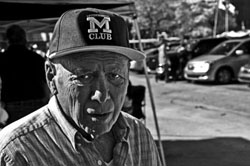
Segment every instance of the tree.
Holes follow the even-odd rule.
[[[216,3],[207,3],[201,0],[200,2],[194,3],[188,3],[184,1],[180,0],[153,0],[136,0],[135,4],[137,8],[138,14],[138,20],[141,31],[142,38],[155,37],[157,31],[163,31],[167,32],[171,36],[178,36],[180,37],[187,36],[197,37],[212,36],[213,32],[214,22],[217,5]],[[218,18],[218,25],[217,32],[220,33],[225,30],[225,15],[224,11],[220,10]],[[236,23],[235,16],[231,14],[229,17],[229,29],[231,30],[236,28]]]
[[[138,14],[138,19],[140,24],[140,28],[145,32],[141,34],[146,34],[147,36],[145,37],[153,37],[155,36],[157,31],[165,31],[168,27],[167,23],[166,25],[166,20],[173,20],[175,16],[174,17],[174,12],[172,8],[170,8],[166,0],[136,0],[135,5],[136,3]]]

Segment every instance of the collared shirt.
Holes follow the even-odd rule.
[[[78,166],[82,165],[91,166],[106,165],[98,151],[93,144],[93,142],[87,140],[65,119],[58,106],[55,97],[52,97],[47,105],[27,116],[13,123],[1,130],[0,135],[0,165],[15,166]],[[118,166],[161,166],[161,163],[157,148],[149,131],[140,121],[125,113],[121,113],[117,121],[112,128],[116,142],[116,144],[113,150],[113,158],[111,164]]]

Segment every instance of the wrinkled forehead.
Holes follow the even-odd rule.
[[[71,69],[80,67],[87,68],[92,67],[97,65],[95,64],[100,64],[100,63],[106,66],[109,66],[113,68],[118,68],[128,70],[130,62],[130,60],[126,57],[120,54],[115,53],[111,52],[102,51],[95,51],[93,52],[88,52],[71,54],[69,55],[53,59],[54,62],[62,65],[62,66],[71,68]]]

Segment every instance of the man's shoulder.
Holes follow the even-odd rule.
[[[122,112],[123,117],[129,126],[131,130],[148,130],[142,120],[139,119],[125,112]]]
[[[14,141],[19,138],[28,134],[40,128],[49,122],[50,118],[50,113],[49,115],[47,106],[45,106],[24,117],[10,124],[3,128],[0,132],[0,150],[1,150],[7,146],[10,142]]]
[[[130,142],[132,145],[136,145],[139,142],[143,142],[148,144],[149,145],[154,142],[153,137],[150,131],[142,121],[134,117],[133,116],[126,113],[122,113],[123,116],[125,120],[129,126],[130,130],[129,135]]]

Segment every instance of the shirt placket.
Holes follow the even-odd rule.
[[[114,165],[118,165],[123,166],[129,165],[133,166],[129,163],[133,163],[132,162],[128,156],[128,145],[127,141],[124,140],[120,142],[116,144],[116,145],[113,152]]]
[[[76,135],[76,148],[77,150],[81,155],[84,161],[88,161],[88,164],[86,165],[93,166],[104,166],[106,165],[104,161],[102,159],[99,153],[95,147],[92,142],[88,141],[87,141],[79,135]],[[84,164],[86,164],[85,162]]]

